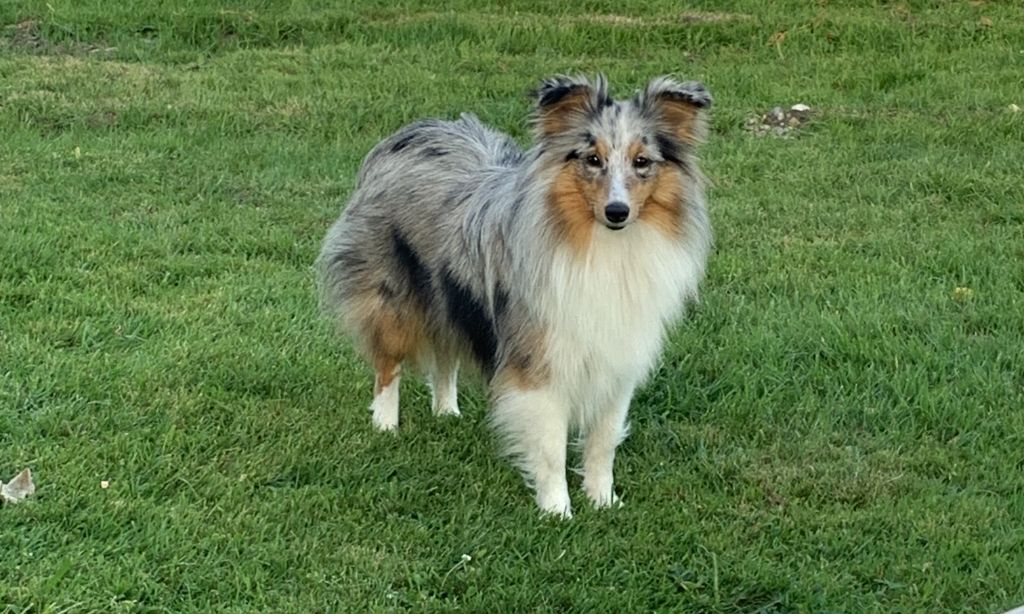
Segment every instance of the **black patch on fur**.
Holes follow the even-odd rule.
[[[656,139],[657,145],[662,157],[667,161],[682,166],[684,166],[680,144],[672,138],[662,134],[657,134]]]
[[[431,293],[431,274],[418,255],[399,230],[396,228],[391,232],[394,245],[394,252],[400,265],[407,276],[409,281],[409,286],[416,298],[424,305],[429,304]]]
[[[566,162],[577,159],[580,157],[580,153],[576,150],[572,150],[566,155],[565,160]]]
[[[396,153],[401,151],[411,144],[411,142],[415,139],[416,135],[415,133],[411,133],[406,135],[399,139],[392,145],[391,150],[392,153]]]
[[[439,157],[447,155],[449,152],[443,149],[435,147],[428,147],[422,150],[422,154],[426,157]]]
[[[450,271],[445,270],[441,278],[442,290],[445,298],[448,316],[453,326],[463,334],[469,343],[473,353],[488,377],[493,373],[497,348],[497,340],[493,323],[488,316],[483,304],[471,291],[454,278]]]
[[[702,109],[711,106],[712,100],[711,95],[702,84],[694,82],[689,82],[680,85],[678,89],[670,89],[659,92],[657,97],[671,100],[686,103]]]
[[[588,145],[592,147],[597,144],[595,143],[597,142],[596,138],[593,134],[588,132],[584,135],[586,141]]]
[[[558,79],[544,82],[535,93],[538,99],[538,106],[544,107],[558,103],[569,95],[581,89],[590,90],[593,86],[586,84],[567,80]],[[612,98],[606,93],[596,101],[596,106],[593,110],[598,111],[613,104]]]
[[[543,107],[555,104],[562,100],[571,93],[576,90],[586,86],[578,83],[560,83],[546,83],[541,86],[537,93],[539,97],[538,104]]]

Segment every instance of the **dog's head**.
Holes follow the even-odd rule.
[[[594,78],[556,76],[543,81],[536,91],[535,132],[547,168],[556,167],[549,193],[549,203],[556,218],[573,240],[586,240],[595,229],[621,230],[638,221],[647,222],[668,233],[681,234],[685,221],[687,182],[699,180],[694,154],[705,133],[704,111],[711,105],[711,96],[702,84],[693,81],[681,83],[669,77],[654,78],[643,90],[628,100],[613,100],[609,95],[606,79],[600,75]]]

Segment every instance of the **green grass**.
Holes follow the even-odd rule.
[[[681,18],[679,3],[666,0],[587,1],[570,10],[536,0],[501,9],[465,0],[439,7],[410,2],[144,2],[6,0],[0,14],[0,478],[31,466],[39,489],[28,503],[0,508],[0,602],[10,611],[332,611],[336,610],[603,611],[998,611],[1024,603],[1024,115],[1007,109],[1024,103],[1024,27],[1019,7],[995,2],[815,3],[695,2]],[[311,267],[320,240],[350,191],[359,161],[378,139],[415,117],[469,111],[525,140],[526,90],[548,73],[602,70],[621,94],[666,71],[705,81],[716,96],[713,129],[704,153],[717,241],[701,304],[673,335],[661,367],[632,404],[633,434],[620,450],[617,479],[626,507],[601,513],[588,509],[573,479],[577,516],[569,523],[539,518],[519,477],[497,454],[479,385],[463,390],[463,420],[433,420],[423,384],[408,381],[400,436],[381,436],[369,427],[371,375],[317,313]],[[743,131],[745,118],[799,101],[815,108],[814,122],[792,139],[762,138]]]

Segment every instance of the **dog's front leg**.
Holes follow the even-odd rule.
[[[633,391],[631,387],[619,396],[603,410],[584,436],[583,467],[583,487],[589,498],[597,508],[608,507],[619,500],[613,489],[613,468],[615,451],[628,432],[626,418]]]
[[[566,518],[572,516],[566,476],[566,453],[569,423],[569,404],[553,391],[548,389],[524,390],[509,391],[501,395],[495,405],[494,420],[496,427],[506,440],[509,453],[519,464],[527,481],[536,491],[536,501],[542,511]]]

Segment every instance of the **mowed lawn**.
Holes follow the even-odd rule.
[[[1024,603],[1024,117],[1024,22],[1020,7],[1000,2],[677,2],[666,0],[566,3],[283,2],[8,0],[0,4],[0,479],[31,467],[39,490],[25,503],[0,507],[0,603],[10,612],[117,611],[428,611],[997,612]],[[346,201],[361,157],[381,138],[419,116],[451,117],[468,110],[527,143],[528,91],[544,75],[604,71],[622,96],[663,72],[704,81],[717,99],[704,159],[717,242],[701,302],[672,335],[660,367],[632,404],[632,434],[620,450],[616,476],[625,507],[595,512],[571,478],[576,517],[566,523],[542,517],[485,423],[486,397],[479,382],[462,389],[462,420],[434,420],[424,384],[406,380],[401,432],[382,436],[370,427],[371,373],[318,314],[311,266],[326,228]],[[746,120],[797,102],[812,107],[811,121],[786,139],[747,131]]]

